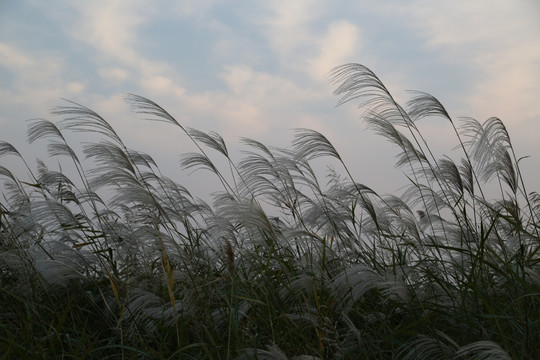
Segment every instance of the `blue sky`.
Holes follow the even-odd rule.
[[[399,101],[407,100],[407,90],[421,90],[434,94],[454,117],[470,116],[482,121],[496,115],[505,122],[519,154],[532,156],[523,163],[526,178],[534,191],[540,177],[540,44],[540,4],[537,0],[413,1],[352,0],[348,1],[304,0],[262,1],[188,0],[177,1],[115,0],[74,1],[0,0],[0,140],[11,142],[30,157],[46,158],[45,154],[33,154],[25,143],[26,120],[39,117],[55,119],[48,115],[51,108],[62,104],[61,97],[73,100],[96,110],[114,126],[130,147],[148,152],[158,160],[164,172],[204,191],[209,184],[199,173],[187,178],[178,169],[178,154],[194,150],[182,134],[170,126],[145,121],[131,111],[122,98],[123,92],[135,93],[155,100],[186,126],[219,132],[232,148],[238,145],[238,137],[250,137],[271,145],[286,146],[292,137],[291,128],[306,127],[321,131],[332,141],[348,164],[357,180],[381,192],[393,192],[402,182],[400,172],[393,169],[395,148],[364,128],[360,118],[361,113],[352,103],[336,109],[328,72],[332,67],[349,62],[361,63],[373,69]],[[450,152],[455,143],[449,125],[434,119],[422,125],[427,137],[445,152]]]

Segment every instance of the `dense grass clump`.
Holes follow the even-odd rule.
[[[540,195],[527,192],[507,130],[497,117],[481,123],[471,118],[456,124],[436,98],[418,91],[403,108],[369,69],[357,64],[347,64],[332,70],[340,105],[351,100],[360,101],[367,124],[399,148],[397,164],[408,177],[409,185],[401,196],[381,195],[353,179],[334,146],[321,133],[299,128],[289,149],[273,148],[252,139],[243,139],[244,157],[234,162],[221,136],[185,127],[157,104],[141,96],[129,95],[127,100],[144,116],[169,123],[187,135],[199,150],[182,156],[182,165],[188,169],[204,168],[214,174],[222,184],[211,206],[192,195],[188,189],[161,174],[151,156],[126,147],[109,123],[88,108],[72,102],[53,111],[62,121],[35,120],[28,129],[28,141],[47,140],[49,156],[74,169],[69,176],[40,162],[36,170],[31,169],[14,146],[0,142],[0,155],[19,158],[29,176],[21,179],[5,166],[0,166],[3,190],[0,206],[0,358],[185,359],[527,359],[539,357],[540,311]],[[417,125],[424,117],[441,117],[452,125],[461,157],[436,159]],[[99,142],[85,144],[81,154],[74,151],[63,135],[71,131],[99,134]],[[343,165],[343,170],[331,171],[322,178],[312,166],[314,158],[331,157]],[[213,151],[223,157],[231,171],[222,172],[209,155]],[[486,193],[486,186],[497,189],[497,197]]]

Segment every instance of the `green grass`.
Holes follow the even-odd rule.
[[[53,111],[62,121],[35,120],[28,129],[29,142],[47,141],[49,158],[74,169],[67,174],[49,169],[43,161],[33,170],[10,143],[0,142],[0,155],[21,162],[29,176],[23,178],[0,165],[3,188],[0,210],[0,358],[5,359],[288,359],[531,359],[539,356],[540,312],[540,195],[527,190],[507,131],[500,119],[454,121],[434,97],[418,91],[405,106],[399,105],[372,71],[358,64],[347,64],[332,70],[340,105],[354,99],[362,104],[364,121],[379,135],[397,145],[398,163],[410,183],[400,196],[379,194],[354,180],[335,147],[320,132],[299,128],[289,149],[274,148],[250,139],[243,139],[244,155],[238,162],[232,159],[221,136],[185,127],[157,104],[136,94],[126,97],[137,112],[177,128],[195,144],[199,152],[182,155],[182,166],[187,169],[206,169],[222,183],[211,205],[200,200],[186,188],[163,175],[149,155],[127,148],[108,122],[84,106],[69,102]],[[436,159],[420,129],[421,123],[435,117],[451,123],[461,155]],[[99,138],[76,153],[66,139],[69,132],[94,133]],[[317,157],[330,157],[343,168],[320,174],[311,166]],[[218,154],[226,161],[212,161]]]

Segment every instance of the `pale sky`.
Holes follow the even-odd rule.
[[[112,124],[130,148],[146,151],[157,159],[162,171],[197,192],[216,189],[204,189],[206,173],[196,173],[185,178],[180,172],[178,162],[180,153],[194,150],[180,130],[164,124],[145,121],[122,100],[123,93],[135,93],[151,99],[165,108],[184,125],[221,134],[231,148],[239,148],[239,137],[250,137],[269,145],[286,146],[291,139],[293,128],[313,128],[327,135],[345,160],[357,180],[381,193],[392,192],[403,183],[401,172],[393,169],[396,148],[366,128],[360,119],[361,112],[353,103],[337,108],[328,72],[335,66],[351,62],[364,64],[376,73],[400,102],[409,98],[406,90],[421,90],[436,96],[454,117],[470,116],[482,121],[495,115],[504,121],[519,155],[531,155],[522,164],[529,191],[540,190],[540,64],[540,2],[536,0],[457,0],[453,1],[305,0],[253,1],[199,0],[103,0],[81,1],[57,0],[0,0],[0,139],[11,143],[32,159],[47,156],[28,152],[39,147],[25,144],[26,120],[40,117],[55,120],[49,114],[51,108],[63,104],[61,98],[72,100],[95,110]],[[456,143],[447,122],[431,120],[421,125],[428,139],[449,154]]]

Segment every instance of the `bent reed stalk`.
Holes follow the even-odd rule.
[[[42,160],[34,171],[14,146],[0,141],[0,156],[21,161],[29,176],[22,177],[0,164],[3,192],[0,201],[0,351],[2,358],[48,358],[68,355],[75,358],[284,359],[400,358],[405,359],[528,359],[537,356],[540,327],[540,194],[528,190],[504,122],[494,117],[482,123],[470,118],[455,121],[433,95],[415,91],[405,106],[399,105],[374,72],[359,64],[345,64],[332,70],[339,105],[358,100],[364,111],[363,118],[374,131],[398,147],[398,164],[410,183],[401,195],[383,195],[356,181],[337,150],[324,135],[310,129],[297,129],[291,148],[273,148],[253,139],[242,139],[245,150],[242,160],[234,161],[221,135],[185,127],[154,101],[130,93],[126,98],[139,114],[171,124],[195,144],[198,152],[185,154],[180,162],[185,169],[206,169],[222,183],[222,190],[214,193],[214,205],[203,202],[182,185],[163,175],[150,155],[128,148],[106,120],[85,106],[70,101],[52,112],[63,119],[55,123],[45,119],[33,120],[28,131],[28,142],[47,140],[48,156],[62,165],[66,159],[74,166],[75,177],[51,168]],[[460,156],[436,158],[421,130],[422,121],[447,121],[455,133]],[[95,133],[100,140],[84,145],[81,157],[68,142],[68,132]],[[312,160],[321,157],[335,158],[343,168],[320,175],[312,166]],[[223,157],[231,174],[209,156],[212,151]],[[498,195],[485,190],[496,183]],[[321,186],[323,176],[329,178],[328,186]]]

